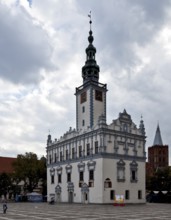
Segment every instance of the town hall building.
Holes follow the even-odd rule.
[[[125,203],[145,203],[145,162],[146,158],[145,145],[146,140],[144,124],[141,117],[139,128],[136,126],[131,117],[124,109],[119,115],[117,119],[113,120],[111,124],[106,124],[106,107],[107,85],[99,82],[99,76],[100,68],[95,61],[96,49],[93,44],[94,39],[91,27],[92,22],[90,19],[90,29],[88,39],[89,46],[86,49],[86,60],[85,64],[82,68],[82,72],[83,84],[76,88],[75,94],[76,98],[76,129],[71,128],[62,136],[58,139],[53,140],[49,133],[47,143],[47,184],[48,202],[53,198],[57,202],[82,203],[113,204],[116,196],[122,196]]]

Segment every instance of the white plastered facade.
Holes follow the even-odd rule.
[[[145,203],[145,136],[141,135],[141,130],[137,128],[125,110],[120,115],[118,119],[113,121],[111,125],[104,124],[104,116],[99,117],[98,125],[92,129],[82,130],[79,132],[74,129],[70,129],[65,135],[58,140],[52,141],[50,136],[47,148],[47,163],[48,199],[54,197],[56,202],[94,203],[101,204],[108,203],[114,203],[114,195],[123,195],[125,199],[125,203]],[[94,171],[92,181],[90,178],[90,170]],[[83,179],[80,180],[80,172],[83,172]],[[70,177],[69,181],[67,180],[68,170],[70,173]],[[128,127],[126,131],[123,131],[127,122]],[[61,180],[59,180],[59,170],[61,175]],[[106,184],[106,180],[111,182]],[[59,154],[64,155],[60,158]],[[89,150],[86,148],[89,144]],[[52,175],[54,176],[52,182]]]

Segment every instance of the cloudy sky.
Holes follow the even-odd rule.
[[[97,49],[96,60],[101,69],[100,76],[100,82],[108,84],[107,105],[107,120],[108,124],[118,117],[119,113],[125,108],[138,126],[142,115],[145,124],[147,139],[147,147],[152,146],[158,121],[160,126],[163,143],[171,146],[171,18],[171,0],[165,0],[87,0],[52,0],[48,1],[32,0],[32,7],[29,7],[28,0],[21,0],[17,5],[15,0],[0,0],[0,128],[0,156],[9,156],[13,157],[26,152],[34,152],[40,156],[45,155],[46,140],[50,130],[53,139],[58,138],[71,127],[75,128],[76,121],[74,89],[82,84],[81,69],[85,62],[85,49],[88,45],[89,20],[87,14],[92,10],[94,45]]]

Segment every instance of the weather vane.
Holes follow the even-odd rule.
[[[90,19],[89,24],[90,22],[90,29],[91,31],[91,26],[92,22],[91,17],[91,10],[88,15],[88,16]]]

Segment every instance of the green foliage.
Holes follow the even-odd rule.
[[[4,195],[6,198],[7,193],[8,193],[12,185],[10,176],[8,174],[4,173],[3,173],[1,174],[0,175],[0,196]]]
[[[165,167],[167,168],[159,169],[157,170],[153,176],[146,176],[146,189],[150,191],[171,191],[171,167]]]
[[[42,158],[39,160],[36,154],[35,154],[31,152],[26,152],[25,155],[18,155],[16,160],[13,164],[15,172],[14,173],[14,178],[17,182],[24,181],[24,190],[30,192],[32,192],[38,185],[38,183],[40,180],[45,181],[46,175],[45,177],[46,169],[46,161],[45,157],[43,160]]]

